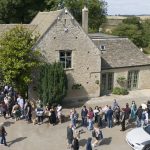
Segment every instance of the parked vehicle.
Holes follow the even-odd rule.
[[[150,150],[150,125],[149,125],[145,127],[142,127],[136,128],[128,132],[126,136],[126,140],[129,145],[135,150]]]

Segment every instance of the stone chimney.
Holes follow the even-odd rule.
[[[82,27],[85,32],[88,33],[88,12],[89,12],[87,7],[86,6],[85,4],[84,7],[82,10]]]

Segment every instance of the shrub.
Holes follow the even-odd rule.
[[[128,90],[124,88],[116,87],[114,88],[112,93],[118,95],[127,95],[128,94]]]
[[[39,96],[43,103],[43,104],[52,103],[50,104],[57,103],[61,103],[65,96],[66,96],[67,90],[67,77],[62,65],[60,63],[56,63],[56,62],[52,64],[44,64],[40,69],[39,86],[38,85]]]

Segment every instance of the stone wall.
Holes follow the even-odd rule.
[[[118,77],[125,77],[127,80],[128,76],[128,71],[132,71],[137,70],[139,71],[138,82],[138,89],[150,89],[150,66],[143,66],[139,67],[135,67],[125,68],[114,69],[106,70],[102,70],[102,73],[109,72],[114,72],[114,82],[113,87],[117,87],[120,85],[117,82]]]
[[[69,81],[68,84],[69,90],[68,88],[68,93],[66,99],[78,98],[85,97],[96,97],[100,95],[100,88],[99,84],[96,84],[95,81],[98,80],[100,81],[101,61],[100,56],[100,52],[99,50],[79,25],[69,12],[67,13],[64,12],[49,29],[46,33],[39,41],[36,46],[40,49],[46,61],[51,63],[55,61],[59,61],[59,50],[72,50],[72,68],[68,69],[66,69],[67,76]],[[81,84],[81,88],[79,89],[72,89],[73,84]]]

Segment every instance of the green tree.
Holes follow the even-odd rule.
[[[17,88],[19,92],[23,93],[24,95],[25,91],[26,93],[27,87],[31,81],[31,74],[32,70],[40,64],[39,59],[40,53],[36,50],[33,51],[32,48],[35,43],[37,39],[37,37],[32,35],[32,32],[22,26],[18,26],[5,33],[4,34],[0,40],[0,69],[1,69],[4,81],[5,84],[9,84]]]
[[[89,9],[89,31],[94,32],[99,31],[99,28],[102,23],[105,22],[106,18],[106,9],[107,3],[102,0],[101,1],[99,0],[56,0],[54,3],[54,0],[46,0],[47,4],[50,4],[48,5],[47,5],[49,10],[57,9],[63,7],[67,7],[79,23],[81,24],[82,20],[82,9],[85,3],[85,1],[87,1],[86,4]],[[55,4],[56,6],[55,8],[54,6]],[[51,8],[52,5],[53,7]]]
[[[55,10],[65,7],[67,7],[75,17],[79,23],[81,23],[82,17],[82,10],[84,3],[85,0],[1,0],[0,3],[0,23],[29,23],[33,18],[39,11],[44,11],[44,10],[48,11]],[[89,25],[90,31],[98,31],[100,25],[105,21],[106,9],[106,2],[98,0],[87,0],[87,4],[89,9]]]
[[[140,20],[139,18],[135,17],[130,17],[126,19],[120,24],[112,31],[112,34],[124,37],[127,37],[132,40],[133,43],[139,47],[147,47],[148,45],[148,43],[145,36],[143,28],[143,24]]]
[[[46,64],[42,65],[40,69],[39,82],[39,94],[40,98],[44,104],[51,103],[61,103],[66,94],[67,90],[67,78],[64,70],[62,65],[60,63],[56,63],[56,62],[52,64]]]
[[[44,6],[43,0],[0,0],[0,23],[29,23],[32,19],[37,13],[39,11],[40,11],[44,10],[45,4]]]

